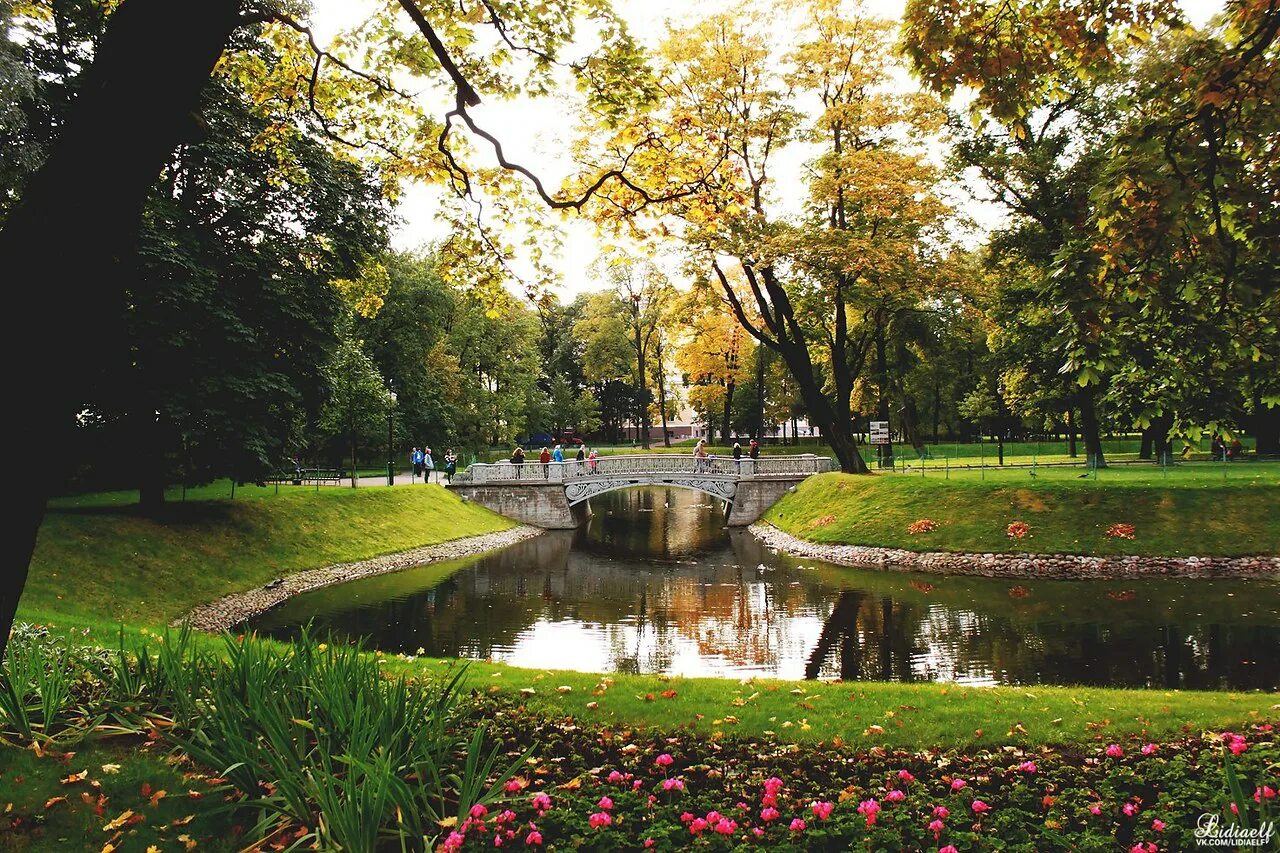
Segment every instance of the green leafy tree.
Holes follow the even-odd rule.
[[[324,370],[328,395],[322,409],[318,425],[321,432],[343,441],[350,452],[350,476],[352,489],[358,485],[358,453],[361,445],[374,440],[380,435],[393,404],[390,397],[390,390],[373,360],[365,351],[361,341],[346,332],[341,338],[332,358]]]

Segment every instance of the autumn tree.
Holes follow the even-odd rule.
[[[867,471],[854,440],[851,402],[855,385],[866,370],[883,368],[890,320],[919,301],[932,276],[933,253],[945,240],[943,225],[948,211],[933,192],[940,175],[927,163],[921,142],[937,127],[938,109],[929,99],[892,91],[891,23],[870,18],[858,4],[814,0],[797,13],[802,20],[774,20],[793,34],[771,33],[759,18],[725,16],[709,19],[691,30],[674,33],[666,48],[671,67],[663,82],[676,120],[695,122],[705,141],[704,160],[719,146],[727,160],[718,174],[722,181],[682,207],[687,239],[702,253],[728,307],[751,337],[779,354],[793,375],[812,423],[821,429],[846,472]],[[802,216],[786,216],[782,199],[770,183],[778,149],[801,142],[816,150]],[[779,64],[776,43],[790,45]],[[887,397],[876,406],[887,411]]]

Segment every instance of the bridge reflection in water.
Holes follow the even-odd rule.
[[[488,557],[466,561],[459,571],[440,583],[436,565],[302,595],[257,621],[268,634],[289,635],[308,620],[345,636],[363,636],[385,651],[499,659],[521,666],[624,672],[993,683],[1070,683],[1212,688],[1275,688],[1280,686],[1280,660],[1272,653],[1280,639],[1280,590],[1273,584],[1194,580],[1111,583],[1023,582],[851,570],[791,561],[768,552],[746,531],[726,529],[717,501],[684,489],[646,488],[598,496],[594,516],[585,530],[552,532]]]

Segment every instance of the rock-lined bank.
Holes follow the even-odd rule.
[[[856,545],[820,544],[797,538],[769,524],[762,523],[751,526],[750,531],[768,546],[791,555],[859,568],[994,577],[1068,579],[1097,579],[1142,577],[1263,578],[1280,579],[1280,557],[1262,555],[1229,557],[1093,556],[1060,554],[920,552],[903,549]]]
[[[519,526],[502,531],[457,539],[355,562],[335,565],[293,574],[246,592],[232,594],[198,607],[174,623],[188,622],[193,628],[205,631],[224,630],[262,613],[295,595],[328,586],[377,575],[399,571],[429,563],[462,558],[507,547],[543,533],[541,529],[528,526]]]

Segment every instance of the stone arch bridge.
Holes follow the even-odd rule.
[[[639,486],[674,486],[700,491],[725,502],[727,523],[732,527],[752,524],[789,489],[813,474],[831,470],[831,459],[812,455],[766,456],[754,460],[713,457],[699,460],[690,454],[646,454],[598,457],[594,464],[584,461],[475,464],[455,477],[450,490],[517,521],[549,529],[570,529],[581,525],[590,515],[589,498],[605,492]]]

